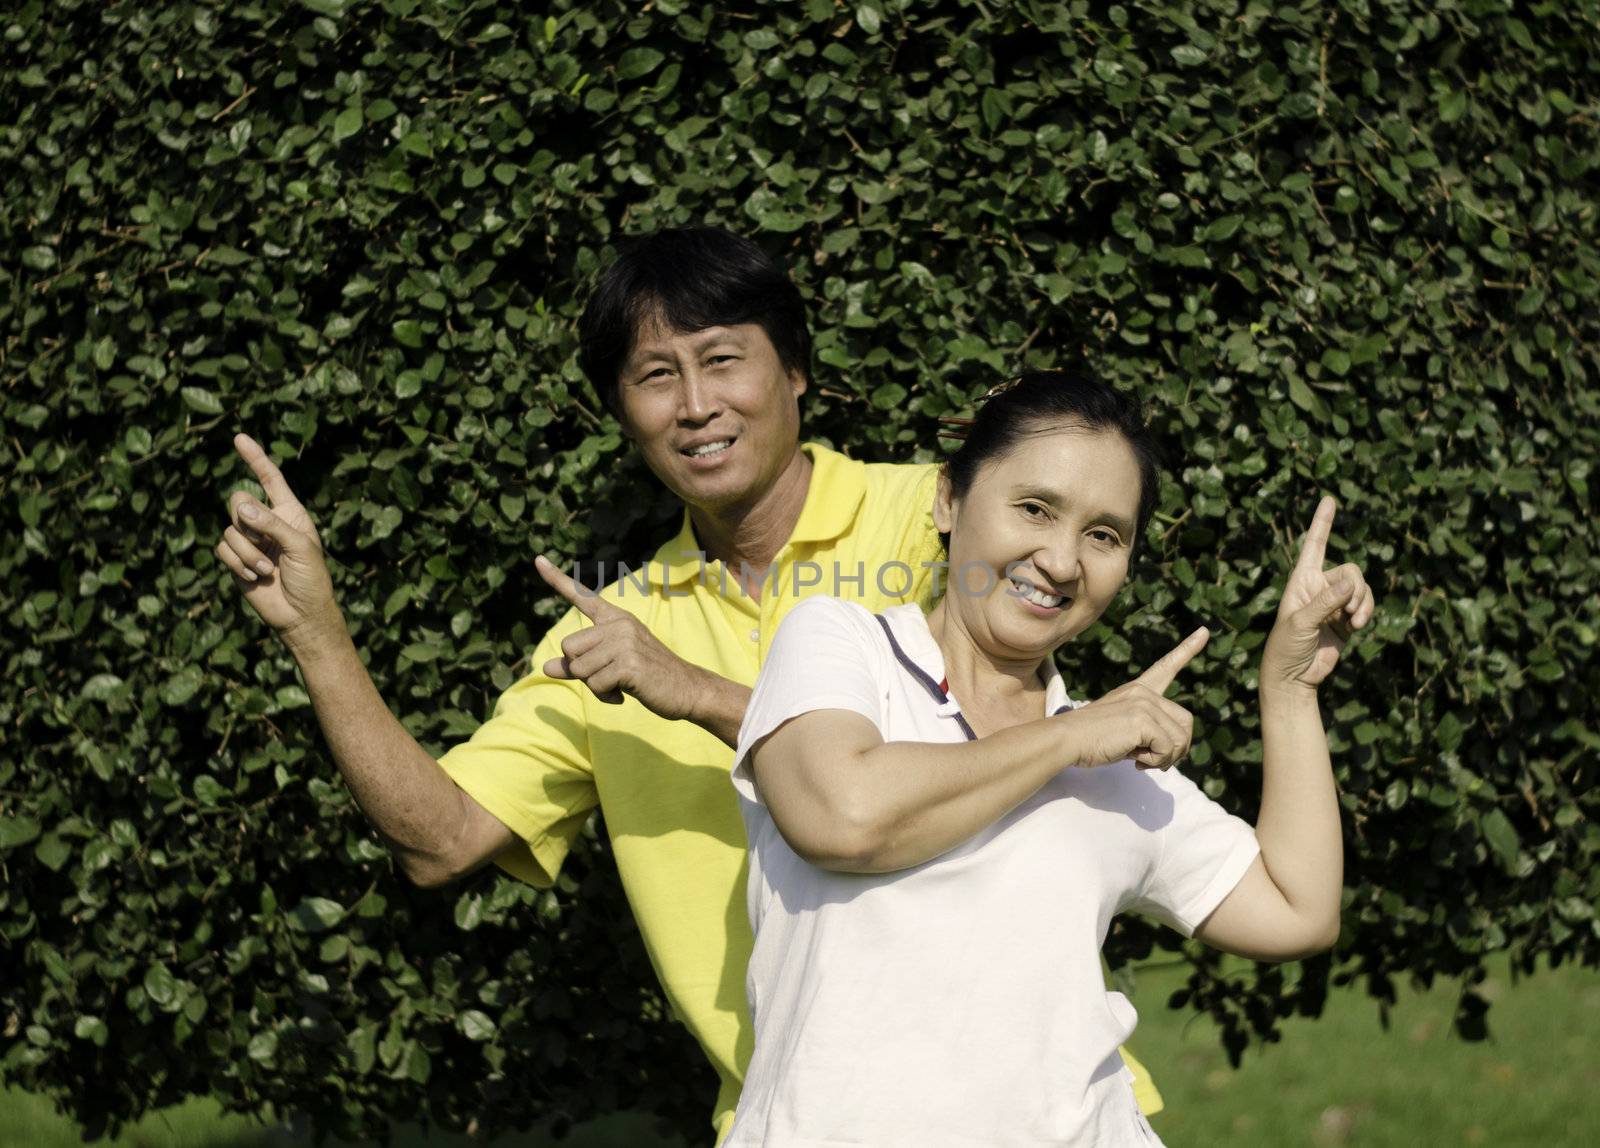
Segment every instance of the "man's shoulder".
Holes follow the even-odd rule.
[[[938,463],[898,462],[863,462],[865,481],[865,501],[869,515],[887,515],[898,518],[929,515],[939,467]]]

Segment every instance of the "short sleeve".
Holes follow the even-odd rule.
[[[546,661],[561,656],[560,641],[583,624],[581,616],[573,609],[544,636],[531,655],[532,672],[505,691],[497,702],[494,713],[467,741],[454,746],[438,760],[455,783],[514,833],[521,841],[495,858],[495,863],[512,875],[541,888],[551,885],[572,843],[598,800],[590,754],[583,685],[554,679],[541,672]]]
[[[1253,827],[1242,819],[1227,812],[1176,769],[1147,773],[1173,798],[1173,816],[1162,829],[1158,859],[1131,908],[1161,921],[1190,937],[1242,879],[1260,851]]]
[[[844,710],[861,714],[882,730],[881,687],[874,669],[880,658],[881,633],[869,612],[860,605],[820,595],[798,603],[783,620],[773,638],[750,698],[738,739],[733,775],[735,786],[744,797],[758,801],[746,759],[752,747],[793,717],[820,710]]]

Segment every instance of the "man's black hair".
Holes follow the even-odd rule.
[[[1096,431],[1113,431],[1125,438],[1135,457],[1141,479],[1136,528],[1130,543],[1131,556],[1137,556],[1158,497],[1161,465],[1160,451],[1135,400],[1096,378],[1057,370],[1028,371],[999,389],[979,407],[959,449],[944,464],[954,497],[964,499],[984,464],[1009,453],[1025,436],[1065,425]]]
[[[620,370],[634,348],[641,324],[658,319],[674,332],[694,332],[711,327],[755,323],[765,331],[785,369],[809,378],[811,342],[801,295],[786,273],[758,244],[719,227],[662,230],[623,241],[614,262],[604,271],[579,320],[579,364],[601,402],[616,414]]]

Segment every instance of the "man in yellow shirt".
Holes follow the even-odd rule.
[[[852,597],[874,611],[927,597],[943,553],[931,518],[935,465],[865,464],[800,439],[798,399],[808,384],[810,347],[802,300],[787,276],[755,244],[717,229],[660,232],[629,245],[602,278],[580,321],[581,365],[652,471],[686,506],[681,529],[642,569],[628,571],[594,595],[541,559],[539,572],[574,605],[534,650],[532,673],[508,689],[477,734],[436,761],[400,726],[377,693],[343,624],[310,517],[260,446],[241,434],[235,443],[267,493],[270,507],[239,491],[217,553],[251,606],[280,634],[299,663],[322,730],[345,781],[410,878],[423,885],[444,884],[491,861],[534,885],[549,886],[590,811],[601,806],[621,878],[664,992],[704,1049],[721,1079],[713,1118],[720,1136],[729,1125],[752,1042],[743,982],[752,939],[744,907],[745,837],[730,778],[731,750],[763,653],[787,610],[810,593]],[[1134,1064],[1145,1112],[1161,1104],[1146,1075]]]

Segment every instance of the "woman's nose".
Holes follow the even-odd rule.
[[[1080,571],[1080,566],[1076,539],[1062,538],[1040,548],[1033,556],[1033,562],[1039,572],[1058,586],[1076,581]]]

